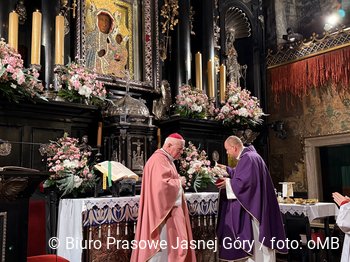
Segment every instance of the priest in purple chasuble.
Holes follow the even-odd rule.
[[[242,142],[237,136],[231,136],[225,140],[225,147],[227,154],[239,160],[236,168],[227,167],[223,165],[218,166],[225,168],[229,175],[216,185],[220,188],[217,232],[218,242],[219,258],[226,261],[245,259],[249,261],[261,262],[276,261],[275,251],[282,253],[287,253],[287,244],[279,206],[276,198],[272,181],[264,161],[253,146],[244,147]]]
[[[138,219],[132,254],[130,262],[195,262],[196,260],[194,249],[189,247],[183,247],[181,243],[190,243],[193,239],[187,206],[182,188],[182,186],[185,182],[184,178],[179,176],[173,161],[179,158],[183,150],[185,143],[181,135],[175,133],[167,137],[162,148],[157,150],[148,160],[143,170],[142,185],[139,206]]]

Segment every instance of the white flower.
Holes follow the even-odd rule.
[[[186,101],[184,102],[191,103],[193,102],[191,98],[187,97],[184,99]]]
[[[79,188],[81,185],[83,181],[83,179],[78,176],[74,175],[74,188]]]
[[[222,113],[227,114],[230,112],[230,108],[229,107],[225,105],[226,106],[223,106],[221,110],[222,110]]]
[[[71,80],[72,82],[79,81],[79,77],[76,73],[76,75],[73,75],[71,76]]]
[[[198,104],[193,104],[191,107],[192,110],[196,112],[202,112],[202,106],[196,105]]]
[[[246,108],[240,108],[239,110],[238,108],[238,113],[240,116],[247,117],[249,116],[249,113]]]
[[[190,167],[187,172],[188,174],[192,174],[196,172],[194,171],[196,171],[194,167]]]
[[[92,92],[92,90],[88,87],[85,85],[83,85],[79,90],[78,92],[79,94],[88,98],[89,98]]]
[[[238,101],[238,95],[236,94],[231,96],[230,96],[227,101],[234,104]]]
[[[79,161],[77,160],[71,161],[67,159],[66,158],[63,162],[63,166],[66,168],[70,169],[74,169],[79,166]]]

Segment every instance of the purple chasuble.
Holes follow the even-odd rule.
[[[226,167],[230,176],[231,188],[238,199],[227,199],[225,190],[220,190],[219,209],[219,213],[217,229],[217,235],[219,243],[219,258],[226,260],[235,260],[253,256],[254,249],[251,245],[254,241],[252,226],[252,219],[255,218],[259,223],[259,248],[261,244],[280,253],[287,253],[285,232],[279,207],[275,194],[273,184],[264,161],[252,145],[243,150],[236,168]]]

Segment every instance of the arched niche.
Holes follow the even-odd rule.
[[[264,56],[265,58],[263,30],[264,20],[261,4],[259,1],[238,1],[232,0],[230,1],[220,1],[219,7],[221,35],[220,33],[221,50],[220,51],[221,61],[227,61],[227,38],[230,33],[230,30],[236,30],[237,35],[234,44],[238,56],[237,58],[239,65],[247,65],[245,81],[240,80],[241,86],[249,90],[260,99],[264,99],[265,81]]]

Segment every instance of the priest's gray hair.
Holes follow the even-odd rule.
[[[233,136],[229,136],[226,140],[226,144],[227,143],[232,146],[239,146],[240,148],[244,148],[242,147],[244,146],[242,141],[239,137],[232,135]]]
[[[185,140],[171,137],[167,137],[165,140],[164,145],[168,144],[169,143],[174,144],[178,144],[182,143],[183,147],[185,144]]]

